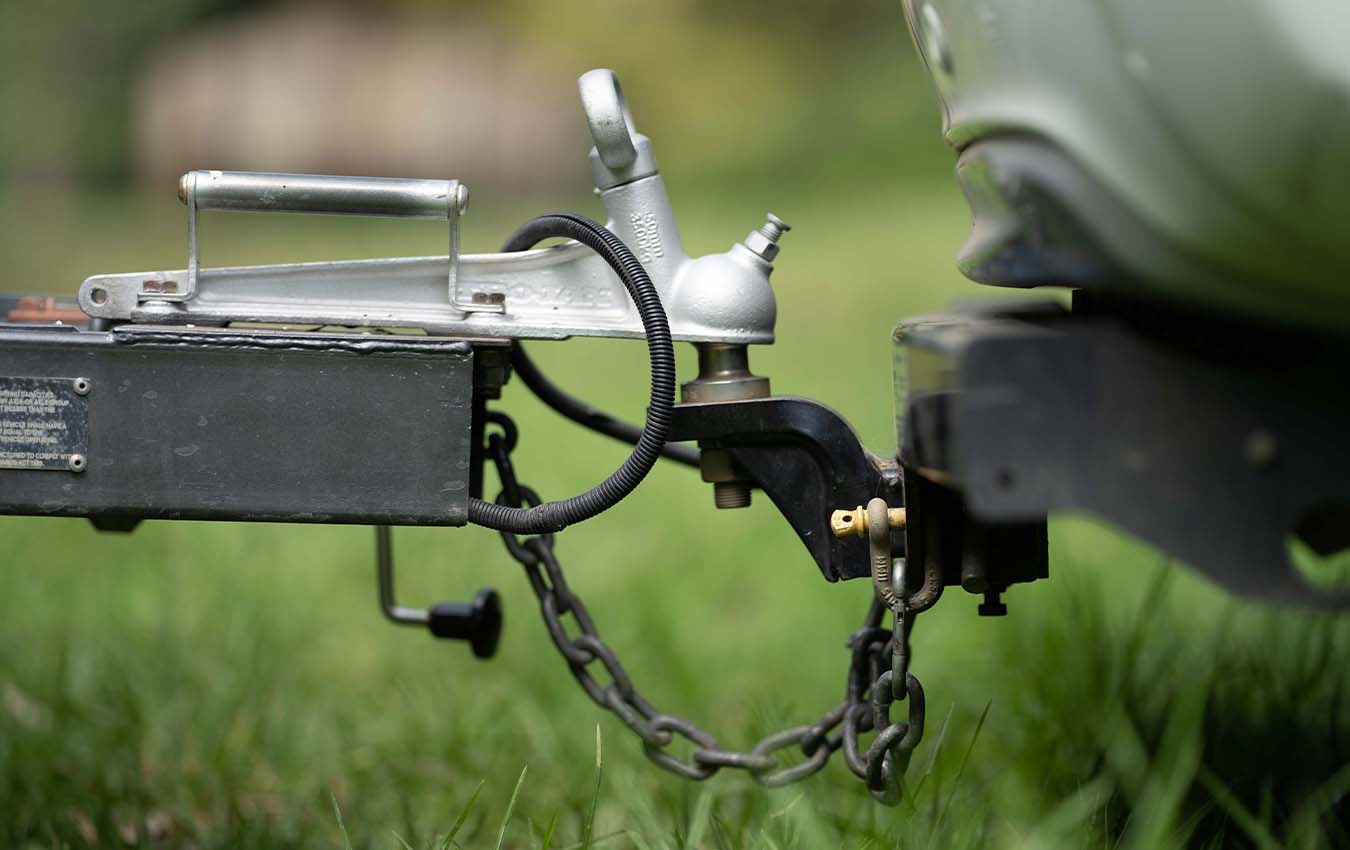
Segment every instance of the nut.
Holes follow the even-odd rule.
[[[751,251],[766,261],[771,263],[776,257],[780,250],[779,245],[762,232],[757,230],[752,232],[744,239],[744,245]]]

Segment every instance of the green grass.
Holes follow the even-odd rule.
[[[503,593],[507,631],[493,663],[384,621],[376,610],[370,532],[366,528],[149,523],[131,536],[100,535],[75,520],[2,519],[0,531],[0,846],[386,847],[823,848],[1346,846],[1350,708],[1345,700],[1350,626],[1333,618],[1264,610],[1236,602],[1151,553],[1081,519],[1052,524],[1052,580],[1012,590],[1008,619],[977,619],[974,599],[954,591],[916,626],[913,668],[929,692],[929,730],[908,774],[914,795],[896,810],[878,807],[838,760],[805,784],[771,791],[730,773],[697,786],[657,771],[624,726],[585,699],[551,646],[523,577],[490,531],[399,530],[400,596],[406,605],[461,598],[489,584]],[[869,590],[862,582],[827,586],[771,505],[715,513],[707,487],[682,468],[662,468],[621,506],[560,536],[558,555],[641,689],[663,710],[691,717],[729,746],[746,746],[776,727],[812,719],[838,699],[846,660],[841,641],[859,623]],[[948,184],[842,186],[813,198],[788,190],[688,196],[671,180],[690,252],[722,250],[773,210],[793,224],[774,278],[780,301],[779,343],[752,356],[778,392],[818,397],[844,412],[871,446],[892,445],[889,332],[898,317],[989,294],[959,280],[950,266],[967,221],[960,197]],[[5,289],[69,292],[89,273],[182,265],[181,209],[170,199],[106,198],[77,206],[10,197],[2,204]],[[331,219],[276,221],[212,216],[202,232],[210,263],[433,251],[437,229]],[[586,488],[621,460],[625,449],[567,425],[513,385],[502,403],[522,425],[518,472],[548,498]],[[552,375],[591,400],[637,418],[645,381],[634,343],[580,340],[534,347]],[[478,200],[465,229],[471,248],[486,249],[527,215],[576,203]]]

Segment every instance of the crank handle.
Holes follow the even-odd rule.
[[[462,640],[469,643],[475,657],[486,660],[494,655],[500,639],[503,617],[499,595],[492,589],[481,589],[472,601],[467,603],[438,602],[429,609],[402,607],[395,602],[394,567],[391,529],[387,526],[376,526],[376,565],[378,596],[381,610],[387,619],[398,625],[426,626],[433,636],[442,639]]]

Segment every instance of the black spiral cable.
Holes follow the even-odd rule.
[[[642,431],[632,452],[620,467],[598,485],[578,496],[525,508],[504,506],[471,497],[468,506],[468,521],[477,525],[518,534],[550,533],[595,516],[620,502],[643,480],[663,453],[670,426],[676,379],[673,346],[665,311],[650,277],[633,253],[615,234],[593,220],[580,215],[555,213],[537,217],[517,229],[506,241],[503,251],[526,250],[544,239],[557,237],[572,239],[594,250],[616,272],[638,309],[647,341],[651,376],[650,400]]]

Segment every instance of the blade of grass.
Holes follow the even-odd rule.
[[[1310,840],[1318,838],[1319,825],[1318,820],[1324,813],[1333,809],[1350,789],[1350,763],[1347,763],[1328,779],[1309,794],[1304,802],[1295,812],[1291,819],[1292,827],[1288,833],[1296,838],[1307,835]]]
[[[944,800],[935,820],[932,832],[933,836],[939,834],[942,822],[949,808],[950,803],[955,794],[967,765],[972,752],[985,724],[992,706],[992,699],[987,701],[979,717],[966,750],[959,765],[948,794]]]
[[[396,831],[391,830],[392,834],[405,850],[413,850],[412,846]]]
[[[442,840],[437,850],[447,850],[451,845],[457,835],[463,827],[468,817],[485,785],[485,780],[481,780],[466,802],[450,830]]]
[[[779,809],[771,812],[767,815],[767,819],[771,820],[784,817],[787,813],[805,797],[806,793],[803,791],[794,796],[786,805]]]
[[[514,811],[518,796],[528,769],[528,763],[522,769],[507,805],[499,831],[495,846],[495,850],[501,850],[504,843],[504,839],[506,831]]]
[[[597,846],[613,838],[627,835],[638,844],[638,834],[625,829],[621,829],[595,837],[592,842],[592,846]],[[580,842],[557,849],[560,850],[581,850],[582,846]]]
[[[1152,850],[1167,847],[1184,847],[1190,839],[1195,825],[1188,831],[1184,805],[1188,790],[1192,787],[1201,766],[1204,712],[1209,688],[1208,681],[1196,681],[1194,690],[1180,692],[1172,699],[1160,741],[1147,754],[1146,775],[1138,796],[1131,804],[1130,821],[1125,833],[1125,847]]]
[[[549,850],[556,830],[560,815],[560,810],[555,809],[545,833],[540,846],[540,850]]]
[[[590,850],[591,846],[594,822],[597,809],[601,784],[603,765],[601,729],[597,722],[596,729],[596,741],[595,774],[592,797],[583,825],[582,842],[582,850]]]
[[[1099,777],[1082,786],[1060,802],[1035,825],[1031,836],[1019,836],[1018,845],[1028,847],[1065,846],[1066,838],[1083,839],[1085,826],[1093,816],[1101,800],[1111,792],[1112,784],[1108,777]]]
[[[334,793],[330,791],[330,796],[332,803],[335,816],[344,841],[345,850],[353,850],[353,846],[343,819],[338,802]]]
[[[699,795],[695,802],[688,826],[684,846],[689,847],[698,847],[702,840],[710,819],[713,800],[712,795],[705,789]]]
[[[917,798],[925,783],[932,773],[946,737],[955,706],[955,701],[949,704],[935,741],[929,749],[929,755],[921,776],[908,795],[912,804],[913,800]]]
[[[651,847],[641,833],[637,832],[630,833],[630,837],[634,845],[637,850],[652,850]]]
[[[1256,846],[1265,850],[1278,847],[1279,843],[1269,831],[1237,798],[1223,781],[1206,767],[1202,766],[1197,774],[1197,779],[1211,797]]]

